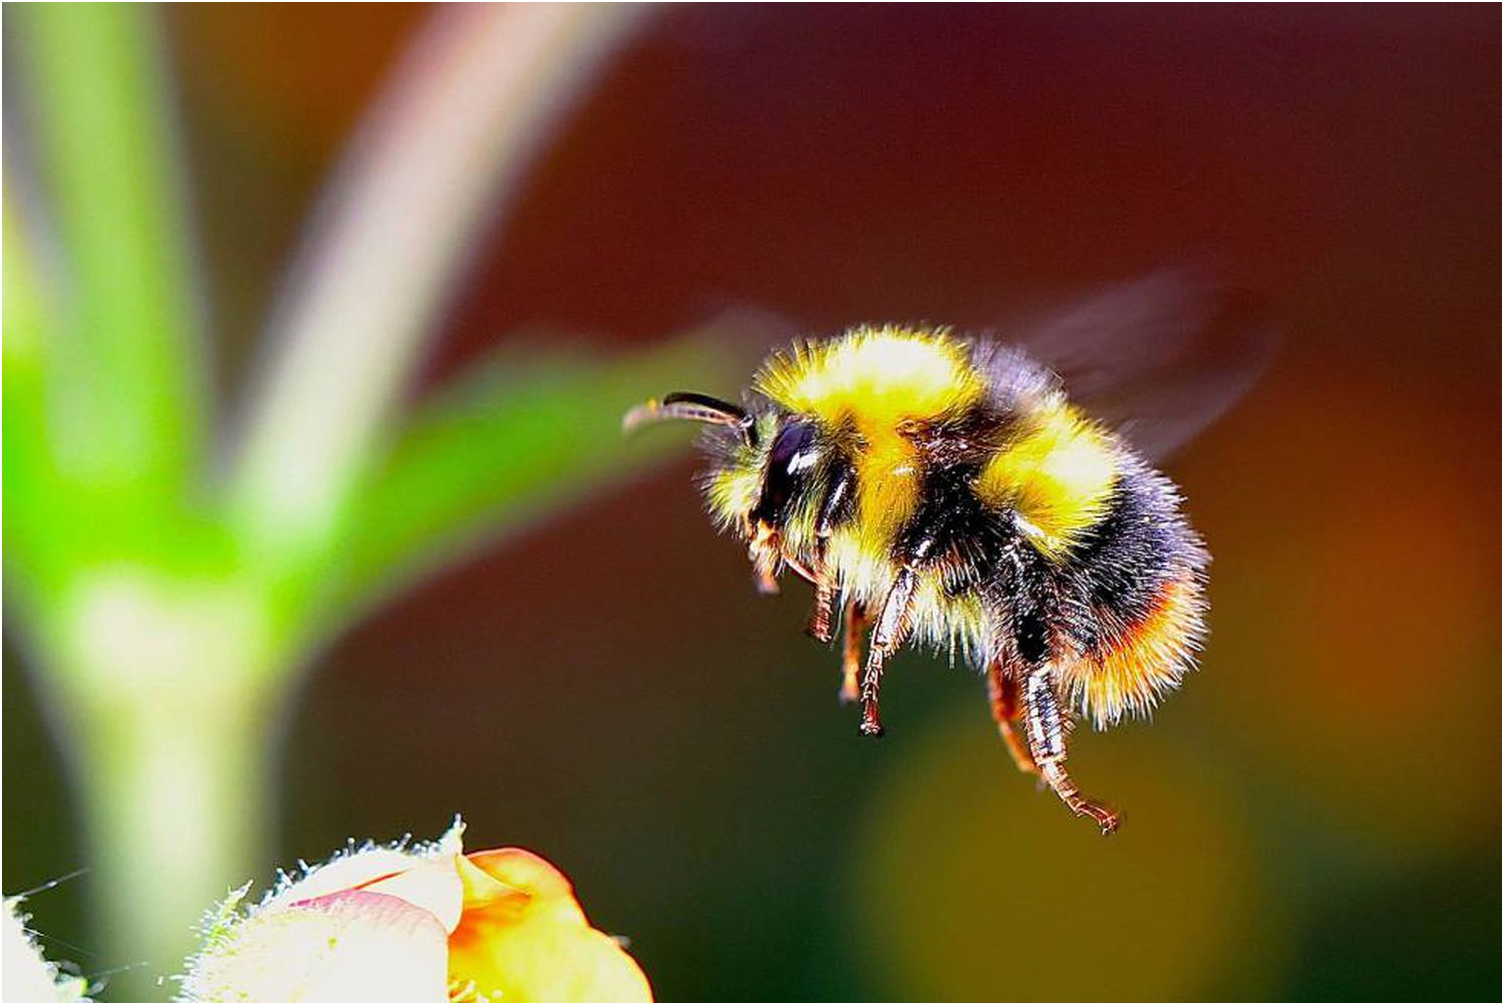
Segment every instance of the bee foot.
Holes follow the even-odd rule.
[[[1118,829],[1121,819],[1118,813],[1102,805],[1088,801],[1082,801],[1079,805],[1071,806],[1075,813],[1080,816],[1089,817],[1095,821],[1099,827],[1103,836],[1108,836],[1112,834]]]

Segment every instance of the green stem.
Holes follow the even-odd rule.
[[[86,768],[81,779],[91,845],[92,883],[102,929],[114,933],[110,950],[132,967],[108,979],[108,997],[118,1000],[159,1000],[174,993],[173,985],[160,986],[158,978],[176,976],[200,940],[187,924],[227,894],[227,877],[247,876],[252,864],[264,865],[272,811],[265,759],[269,725],[265,709],[249,710],[247,701],[232,699],[214,713],[178,717],[171,723],[85,708],[82,719],[93,722],[78,738]],[[107,738],[101,734],[107,720],[116,727]]]
[[[174,988],[157,980],[181,973],[184,959],[197,946],[193,923],[235,883],[266,874],[273,811],[268,758],[278,699],[264,669],[266,654],[257,641],[265,632],[254,597],[232,584],[176,581],[144,568],[119,567],[81,580],[51,638],[50,655],[66,739],[73,754],[90,849],[90,878],[98,930],[110,933],[110,965],[128,968],[110,978],[107,995],[115,999],[148,1000],[170,996]]]
[[[21,63],[27,74],[26,98],[35,121],[37,159],[62,254],[68,303],[62,343],[52,348],[66,364],[72,399],[87,432],[66,444],[81,477],[93,486],[173,496],[186,490],[201,456],[206,392],[192,268],[155,14],[148,8],[122,4],[56,4],[14,10]]]

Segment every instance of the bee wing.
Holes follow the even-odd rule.
[[[1111,288],[1040,321],[1017,340],[1030,355],[1059,374],[1072,401],[1091,416],[1119,430],[1149,460],[1164,459],[1216,419],[1250,389],[1268,365],[1278,341],[1274,327],[1252,304],[1194,272],[1167,271]]]

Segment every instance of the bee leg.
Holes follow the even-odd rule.
[[[858,601],[847,599],[844,610],[843,658],[842,663],[842,683],[839,694],[843,704],[855,703],[859,696],[858,677],[862,661],[862,636],[867,624],[865,609]]]
[[[855,473],[850,463],[842,460],[832,476],[829,489],[821,503],[816,525],[816,545],[812,581],[815,587],[814,605],[807,631],[815,639],[823,643],[829,643],[833,637],[834,604],[836,589],[827,565],[828,543],[838,519],[850,509]]]
[[[883,735],[878,702],[882,675],[886,661],[905,641],[908,631],[908,616],[916,584],[915,571],[910,565],[902,569],[888,593],[872,632],[861,686],[862,718],[860,729],[863,735],[878,737]]]
[[[783,564],[778,533],[766,524],[762,523],[750,532],[748,555],[753,567],[754,579],[759,593],[766,596],[778,595],[780,591],[777,580]]]
[[[825,643],[831,642],[834,636],[833,624],[836,589],[821,555],[813,567],[814,600],[809,622],[806,629],[807,634],[818,642]]]
[[[1024,683],[1025,724],[1032,758],[1041,776],[1076,815],[1090,817],[1098,824],[1104,835],[1111,834],[1119,825],[1119,817],[1113,810],[1083,796],[1065,769],[1067,754],[1066,744],[1069,722],[1060,710],[1054,684],[1052,666],[1048,663],[1030,672]]]
[[[1024,740],[1014,728],[1021,715],[1017,681],[1005,671],[1002,661],[994,658],[987,667],[988,690],[992,713],[1000,735],[1017,767],[1021,772],[1038,775],[1039,770]]]

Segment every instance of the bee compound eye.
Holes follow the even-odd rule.
[[[780,429],[771,446],[760,500],[753,514],[753,519],[760,519],[773,524],[782,524],[788,502],[801,490],[822,456],[816,428],[812,423],[796,420],[785,425]]]
[[[785,425],[778,433],[770,450],[769,470],[780,470],[795,474],[812,466],[818,455],[815,427],[810,423],[798,421]]]

